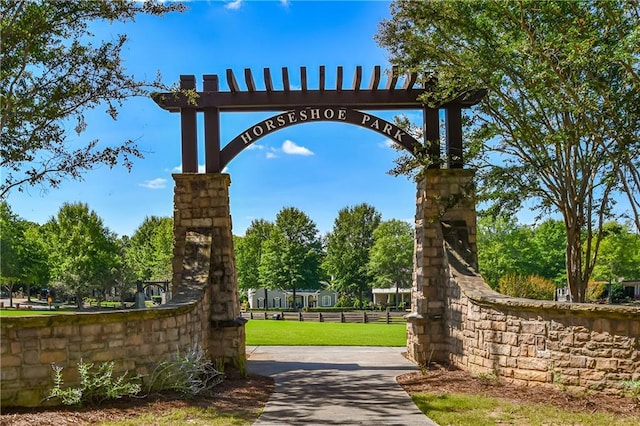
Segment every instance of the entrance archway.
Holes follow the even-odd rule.
[[[286,127],[317,121],[333,121],[349,123],[383,134],[414,155],[425,155],[431,160],[427,176],[437,176],[430,182],[418,184],[416,223],[416,243],[412,300],[412,314],[408,316],[408,346],[410,355],[419,363],[427,346],[437,345],[443,332],[426,332],[426,322],[441,320],[445,296],[436,292],[434,287],[438,272],[427,266],[437,264],[439,238],[429,227],[436,219],[467,220],[475,230],[475,214],[472,203],[463,203],[462,213],[446,219],[441,211],[441,200],[450,203],[456,200],[448,211],[460,203],[472,176],[463,169],[462,124],[462,109],[471,107],[480,101],[486,92],[480,89],[468,91],[436,108],[429,108],[418,99],[429,89],[426,85],[416,85],[417,74],[405,75],[401,87],[397,87],[400,77],[396,68],[392,68],[384,87],[380,87],[382,75],[380,66],[374,67],[368,88],[362,88],[362,67],[356,67],[351,88],[343,88],[344,73],[342,67],[337,67],[335,88],[325,87],[325,66],[320,66],[318,88],[309,88],[306,67],[300,67],[301,89],[291,89],[288,68],[282,68],[282,89],[275,90],[269,67],[263,70],[264,90],[257,89],[251,69],[244,69],[245,89],[241,89],[232,70],[226,70],[227,91],[221,91],[218,75],[203,75],[203,91],[196,91],[195,76],[180,75],[180,92],[154,94],[153,99],[162,109],[181,114],[182,173],[174,175],[174,241],[173,286],[174,290],[189,271],[182,269],[183,259],[204,254],[187,252],[189,238],[205,237],[210,243],[208,288],[209,306],[209,340],[207,347],[211,356],[236,359],[244,357],[244,322],[240,320],[228,191],[230,176],[220,172],[237,154],[260,138]],[[256,111],[278,111],[274,115],[249,127],[222,148],[220,139],[220,112],[252,112]],[[423,142],[418,141],[395,125],[368,112],[378,110],[420,110],[423,114]],[[204,115],[205,173],[198,173],[197,130],[197,116],[200,112]],[[440,135],[439,114],[442,109],[445,119],[444,136]],[[434,361],[447,349],[438,348]],[[441,162],[441,150],[445,155],[445,161]]]

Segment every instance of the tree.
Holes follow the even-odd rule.
[[[6,201],[1,201],[0,206],[0,284],[9,290],[10,304],[11,306],[13,293],[17,285],[26,285],[27,296],[30,301],[31,286],[47,283],[49,275],[49,269],[47,261],[47,251],[43,243],[39,225],[24,220],[13,213]]]
[[[252,220],[243,237],[238,237],[234,236],[234,248],[236,259],[236,266],[238,281],[238,286],[240,290],[245,291],[251,288],[256,289],[265,284],[261,283],[259,270],[263,249],[263,244],[269,237],[273,229],[274,224],[263,219]],[[267,300],[267,288],[265,285],[265,301]],[[263,307],[267,310],[267,302]]]
[[[274,226],[268,237],[263,243],[262,252],[259,268],[259,281],[269,288],[277,288],[292,291],[294,307],[296,307],[296,290],[301,289],[316,289],[320,287],[320,266],[322,259],[321,242],[316,225],[305,213],[294,207],[285,207],[277,214]]]
[[[4,170],[0,188],[0,198],[4,198],[10,189],[41,184],[57,187],[64,178],[80,179],[83,173],[100,165],[114,166],[119,163],[131,169],[133,159],[143,157],[132,140],[107,147],[99,147],[97,139],[72,146],[69,142],[67,128],[74,127],[78,137],[86,129],[85,112],[105,105],[107,112],[115,121],[118,108],[128,97],[148,95],[148,88],[161,87],[159,80],[152,82],[142,81],[126,74],[120,56],[127,39],[126,35],[120,35],[113,41],[100,41],[91,33],[90,24],[95,20],[131,22],[139,14],[161,15],[173,11],[181,11],[185,8],[179,3],[164,4],[154,1],[141,2],[129,0],[107,1],[42,1],[17,0],[0,2],[2,54],[0,76],[0,91],[2,142],[0,146],[0,167]]]
[[[594,268],[605,221],[613,218],[616,195],[627,199],[636,227],[640,230],[640,60],[640,7],[637,2],[617,1],[510,2],[488,1],[424,1],[399,0],[393,3],[391,19],[381,22],[377,39],[379,44],[389,49],[394,64],[425,74],[431,89],[422,99],[429,105],[437,106],[458,96],[463,89],[486,88],[489,95],[479,104],[470,135],[471,147],[482,146],[477,160],[480,197],[493,203],[493,211],[517,211],[526,200],[532,200],[541,213],[557,211],[562,215],[566,234],[566,259],[567,279],[573,301],[584,302],[587,284]]]
[[[371,275],[367,267],[370,256],[370,251],[374,243],[374,232],[379,225],[382,217],[373,206],[364,203],[351,207],[346,207],[340,210],[334,222],[333,230],[327,235],[326,256],[322,266],[331,278],[331,286],[340,292],[343,297],[357,296],[362,305],[364,301],[365,293],[371,291]]]
[[[29,302],[31,299],[31,293],[32,287],[40,288],[41,285],[48,283],[50,277],[50,273],[48,257],[48,250],[46,246],[41,228],[38,224],[27,222],[23,234],[22,244],[20,246],[19,253],[21,261],[21,271],[19,275],[22,283],[27,285],[27,295]]]
[[[373,233],[374,240],[367,268],[372,277],[374,286],[378,288],[391,288],[395,286],[396,290],[395,301],[398,308],[399,288],[410,288],[412,284],[414,239],[413,227],[407,222],[394,219],[381,223]]]
[[[495,218],[489,216],[479,218],[477,228],[477,238],[479,271],[483,277],[492,288],[497,289],[499,280],[508,273],[516,273],[522,275],[528,274],[532,269],[531,265],[535,263],[533,247],[531,243],[531,230],[519,224],[515,217],[500,216]]]
[[[136,281],[136,276],[134,268],[127,259],[126,255],[130,240],[128,237],[124,236],[116,241],[118,255],[110,271],[110,278],[123,306],[126,298],[133,288],[133,285]]]
[[[171,262],[173,255],[173,219],[169,217],[163,217],[151,216],[145,218],[143,222],[136,230],[128,242],[126,249],[126,256],[128,264],[131,265],[138,280],[144,281],[149,280],[161,281],[170,279],[172,275],[172,266]]]
[[[104,226],[101,218],[84,203],[65,203],[54,217],[46,224],[47,242],[50,249],[51,269],[52,279],[64,282],[71,292],[75,295],[78,308],[82,307],[83,297],[89,294],[91,290],[97,290],[103,293],[105,288],[109,285],[110,271],[116,266],[118,250],[116,243],[115,235]]]
[[[535,257],[532,263],[532,268],[529,274],[535,275],[552,280],[556,285],[562,287],[566,286],[566,263],[565,259],[566,243],[566,235],[563,222],[559,220],[549,219],[534,227],[532,237],[533,249],[535,253]]]
[[[24,223],[17,215],[13,213],[9,205],[4,201],[0,201],[0,285],[8,290],[10,299],[10,306],[12,306],[13,286],[18,282],[21,272],[19,246],[24,230]]]
[[[622,224],[614,222],[610,222],[604,225],[604,237],[600,246],[600,253],[593,274],[595,279],[610,283],[617,282],[620,278],[633,279],[640,278],[640,235],[634,233],[630,224],[626,223]]]

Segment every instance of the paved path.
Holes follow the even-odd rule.
[[[256,425],[368,425],[437,426],[416,407],[407,393],[397,384],[395,377],[406,372],[417,370],[416,366],[401,355],[405,348],[356,347],[314,347],[252,346],[247,348],[249,373],[274,376],[276,387]]]

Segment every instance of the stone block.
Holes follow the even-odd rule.
[[[40,356],[39,362],[42,364],[46,364],[59,363],[67,361],[67,352],[58,350],[59,351],[52,351],[42,352]]]
[[[16,380],[20,377],[21,368],[16,366],[12,367],[5,366],[3,361],[3,366],[0,370],[0,380],[4,382]],[[3,387],[3,393],[5,390],[3,385]]]
[[[57,338],[46,338],[40,339],[41,344],[40,345],[41,350],[45,351],[46,350],[53,350],[66,349],[68,342],[67,338],[59,337]]]
[[[618,360],[614,359],[596,359],[595,364],[595,368],[596,370],[607,371],[616,371],[618,368]]]

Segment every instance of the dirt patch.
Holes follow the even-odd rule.
[[[475,394],[497,398],[518,403],[530,403],[549,404],[570,411],[594,413],[603,412],[640,418],[640,398],[626,397],[594,393],[575,394],[557,388],[546,386],[523,386],[510,384],[492,377],[474,375],[466,371],[448,368],[443,366],[436,366],[430,370],[423,372],[412,372],[398,376],[398,383],[410,394],[427,392],[438,394],[452,393]]]
[[[145,399],[140,398],[126,399],[105,403],[95,407],[60,407],[38,408],[3,408],[0,417],[0,425],[23,426],[43,426],[47,425],[56,426],[97,424],[106,421],[120,421],[134,418],[143,414],[152,413],[158,416],[175,408],[192,407],[213,407],[221,413],[234,413],[250,422],[254,421],[264,407],[274,388],[273,378],[261,376],[251,376],[247,378],[243,378],[238,375],[229,375],[221,384],[217,386],[212,394],[187,400],[183,399],[178,395],[168,393],[151,395]]]

